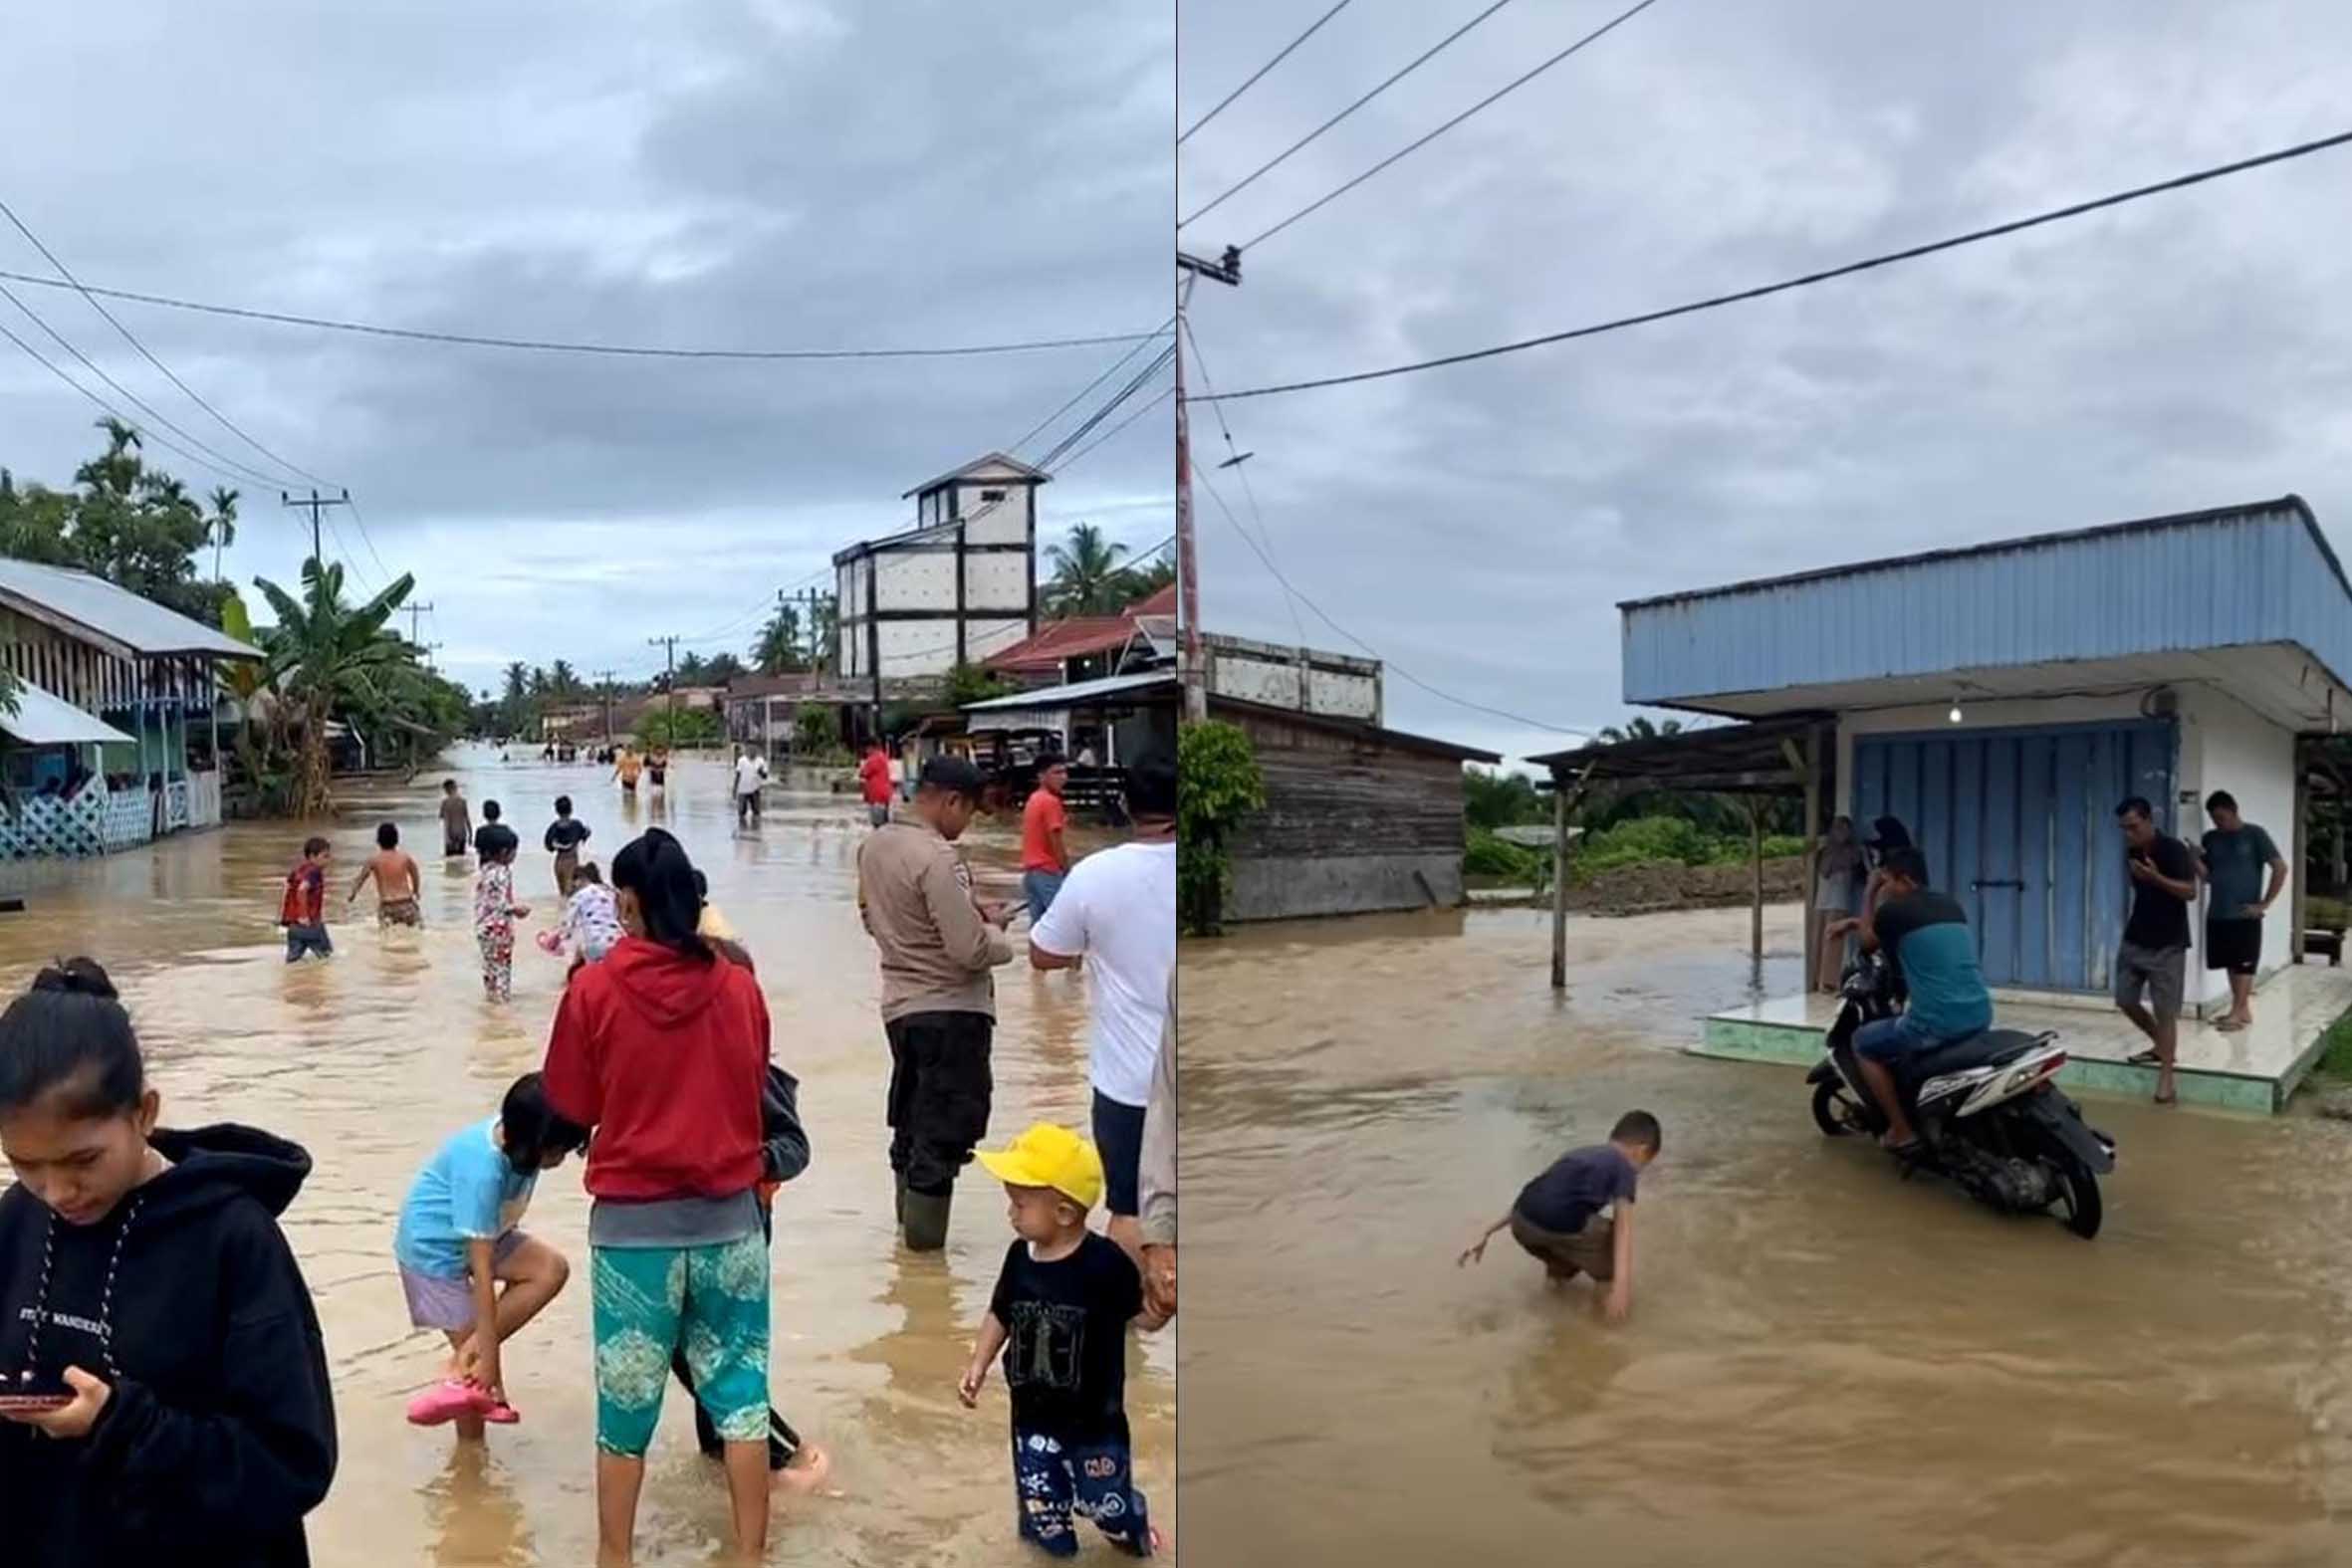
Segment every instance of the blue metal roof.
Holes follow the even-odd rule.
[[[2304,647],[2341,683],[2352,687],[2352,584],[2304,501],[2292,494],[2278,500],[1869,562],[1621,604],[1624,701],[1634,705],[1693,705],[1709,697],[2053,662],[2130,658],[2171,652],[2289,643]]]

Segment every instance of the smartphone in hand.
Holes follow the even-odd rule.
[[[0,1414],[37,1414],[62,1408],[72,1402],[74,1394],[65,1382],[61,1371],[28,1371],[0,1374]]]

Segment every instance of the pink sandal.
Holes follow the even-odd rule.
[[[412,1399],[407,1408],[406,1418],[412,1425],[435,1426],[467,1416],[475,1416],[491,1424],[510,1425],[520,1420],[519,1415],[503,1401],[494,1399],[488,1392],[467,1381],[450,1379],[435,1384]]]

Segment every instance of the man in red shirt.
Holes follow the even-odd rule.
[[[858,770],[862,797],[868,808],[870,825],[879,828],[890,821],[891,784],[888,758],[882,743],[877,738],[870,746]]]
[[[1023,810],[1023,884],[1033,926],[1043,919],[1066,877],[1070,863],[1064,840],[1068,817],[1062,797],[1068,772],[1066,763],[1058,759],[1050,762],[1039,775],[1038,786],[1030,793]]]

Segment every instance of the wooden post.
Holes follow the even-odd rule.
[[[2297,742],[2294,753],[2295,764],[2293,819],[2289,847],[2291,876],[2290,915],[2292,926],[2289,949],[2291,963],[2303,963],[2307,913],[2308,881],[2306,869],[2307,849],[2310,843],[2308,819],[2310,805],[2309,779],[2310,760],[2303,743]]]
[[[1805,846],[1803,864],[1804,971],[1803,990],[1809,995],[1816,986],[1823,958],[1818,930],[1817,894],[1821,829],[1820,727],[1811,725],[1806,732],[1801,771],[1804,784],[1804,828]]]
[[[1752,891],[1752,957],[1761,964],[1764,952],[1764,871],[1762,813],[1757,797],[1752,795],[1747,802],[1751,826],[1753,886]]]
[[[1566,985],[1565,934],[1567,908],[1569,792],[1565,781],[1555,772],[1553,776],[1554,813],[1554,850],[1550,981],[1554,991],[1564,990]]]

